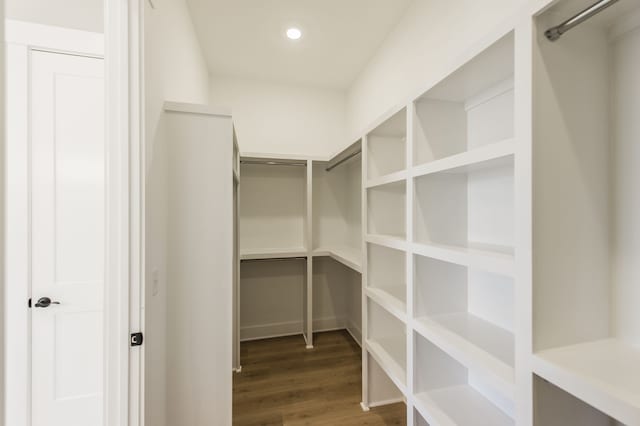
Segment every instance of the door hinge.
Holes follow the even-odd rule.
[[[141,346],[143,342],[143,333],[139,332],[137,333],[132,333],[131,336],[131,346],[133,347],[137,346]]]

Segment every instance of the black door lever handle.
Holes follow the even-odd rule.
[[[53,304],[59,305],[61,303],[59,302],[53,301],[48,297],[43,297],[39,299],[35,305],[35,307],[42,308],[46,308]]]

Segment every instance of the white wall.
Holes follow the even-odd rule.
[[[104,11],[103,0],[6,0],[6,18],[68,28],[96,32],[103,32],[104,24]]]
[[[4,43],[0,43],[0,136],[0,140],[2,148],[0,148],[0,366],[4,366],[4,354],[5,350],[4,333],[4,316],[5,312],[4,305],[4,290],[5,286],[4,277],[4,243],[5,239],[4,228],[4,216],[5,196],[4,189],[5,183],[4,179],[5,173],[4,140],[5,131],[4,130],[5,104],[4,88],[5,74],[5,54]],[[4,368],[0,368],[0,419],[4,419],[5,383],[4,372]],[[4,34],[4,1],[0,0],[0,34]]]
[[[350,142],[346,137],[346,100],[345,93],[341,91],[221,77],[213,77],[212,81],[211,100],[212,105],[231,107],[241,152],[269,152],[281,154],[298,154],[314,156],[327,156],[333,154],[347,146]]]
[[[155,10],[145,1],[145,20],[146,150],[147,181],[146,194],[146,296],[145,307],[146,337],[145,341],[146,393],[145,406],[146,424],[154,426],[166,426],[167,402],[166,396],[167,378],[167,300],[167,215],[168,205],[167,182],[167,149],[163,136],[163,127],[161,117],[164,100],[200,103],[208,103],[209,85],[208,70],[203,59],[187,7],[184,0],[154,0]],[[154,294],[153,275],[158,277],[157,294]]]
[[[351,86],[347,94],[347,122],[349,138],[355,140],[375,120],[395,105],[406,101],[429,81],[438,69],[438,64],[464,52],[467,47],[497,24],[506,20],[520,0],[460,0],[452,1],[430,0],[414,0],[401,20]]]

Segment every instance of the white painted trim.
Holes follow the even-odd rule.
[[[4,370],[5,354],[5,280],[5,238],[6,234],[5,225],[6,169],[4,137],[5,137],[5,116],[6,112],[5,87],[5,67],[6,63],[5,58],[5,44],[0,44],[0,134],[0,162],[0,422],[3,422],[5,417],[5,401],[6,375]],[[4,19],[4,1],[0,0],[0,34],[4,33],[5,22]]]
[[[356,323],[348,319],[347,323],[346,330],[351,336],[358,345],[362,348],[362,331],[360,327],[358,327]]]
[[[103,57],[104,53],[105,39],[103,34],[99,33],[63,28],[8,19],[5,22],[5,42],[29,46],[31,49],[40,50],[65,52],[90,56],[96,56]]]
[[[368,409],[373,408],[394,404],[404,402],[406,402],[405,397],[400,397],[402,398],[397,398],[386,400],[375,402],[370,402],[368,405]]]
[[[110,168],[110,172],[121,176],[119,187],[110,195],[114,201],[109,217],[118,218],[109,224],[109,236],[120,235],[119,239],[109,239],[110,252],[119,254],[107,258],[110,270],[119,270],[118,274],[106,281],[111,285],[106,287],[105,332],[105,426],[120,425],[139,426],[144,424],[143,387],[143,370],[144,347],[130,348],[130,334],[133,327],[144,332],[141,304],[144,288],[144,157],[143,72],[143,4],[141,0],[115,0],[105,2],[107,111],[106,128],[108,145],[113,149]]]
[[[368,337],[368,299],[366,294],[366,290],[368,286],[368,243],[365,238],[368,233],[368,205],[367,196],[368,192],[365,183],[368,178],[368,136],[364,135],[362,139],[361,168],[361,237],[361,251],[362,255],[361,268],[361,338],[360,340],[362,364],[361,375],[362,397],[361,406],[364,411],[369,411],[370,404],[369,395],[369,370],[368,365],[369,359],[365,342]]]
[[[292,321],[241,327],[241,342],[287,336],[303,334],[303,320]],[[329,318],[313,319],[313,332],[320,332],[347,329],[346,319],[342,318],[333,317]]]
[[[5,353],[4,367],[7,393],[3,402],[6,406],[4,424],[30,424],[29,372],[30,358],[29,316],[27,312],[19,307],[23,307],[30,294],[28,283],[28,251],[26,234],[28,227],[28,197],[22,186],[12,182],[26,182],[28,178],[28,111],[27,107],[28,79],[28,50],[26,46],[14,44],[7,46],[6,79],[7,83],[6,140],[4,147],[6,154],[13,161],[7,161],[5,172],[6,180],[6,203],[4,211],[7,230],[5,236],[7,249],[5,253],[6,267],[4,272],[5,284]]]

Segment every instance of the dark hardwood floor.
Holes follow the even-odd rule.
[[[406,407],[402,403],[372,409],[367,414],[360,409],[361,393],[361,349],[346,331],[317,333],[314,337],[314,349],[306,350],[302,336],[285,337],[241,343],[241,358],[242,372],[234,375],[233,404],[234,425],[325,425],[329,426],[374,425],[406,425]]]

